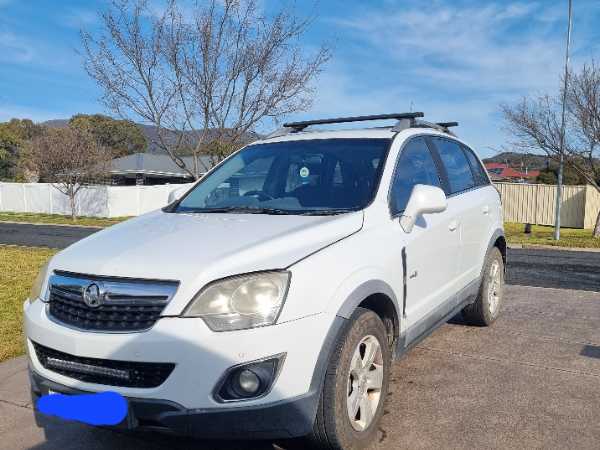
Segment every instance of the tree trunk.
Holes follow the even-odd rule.
[[[593,237],[598,238],[600,238],[600,212],[599,210],[593,233]]]
[[[198,162],[199,158],[198,154],[194,152],[193,155],[193,171],[195,179],[196,181],[199,177],[199,166]]]
[[[69,189],[69,194],[68,192],[70,202],[71,214],[72,221],[75,222],[75,221],[77,217],[76,212],[76,204],[75,197],[76,193],[74,189]]]

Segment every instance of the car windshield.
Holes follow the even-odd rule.
[[[335,214],[362,209],[370,203],[375,193],[391,139],[328,139],[324,140],[303,140],[250,145],[231,157],[203,179],[174,207],[174,212],[217,212],[283,214],[313,214],[318,215]]]

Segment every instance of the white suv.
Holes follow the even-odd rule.
[[[39,276],[30,298],[23,304],[33,398],[52,392],[67,393],[115,391],[126,398],[130,409],[121,426],[133,428],[151,427],[204,438],[309,438],[313,444],[327,448],[363,448],[373,439],[383,412],[392,362],[459,311],[469,324],[488,325],[498,317],[502,296],[506,250],[499,195],[475,153],[447,129],[454,123],[436,124],[421,121],[422,112],[291,123],[272,135],[233,154],[167,207],[103,230],[57,254]],[[308,125],[394,118],[395,127],[309,132]]]

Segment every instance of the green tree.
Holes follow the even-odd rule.
[[[39,125],[28,119],[13,119],[7,122],[0,123],[0,179],[14,179],[18,177],[18,170],[24,147],[26,142],[39,136],[43,133],[45,127]]]
[[[554,170],[549,169],[545,169],[541,171],[537,178],[537,182],[543,184],[547,184],[552,185],[557,183],[557,176]]]
[[[557,184],[558,174],[558,168],[557,164],[551,164],[548,168],[541,170],[539,175],[537,178],[537,183],[548,184]],[[565,166],[563,174],[563,183],[566,185],[585,185],[587,181],[579,173],[569,166]]]
[[[18,119],[14,118],[7,122],[5,124],[8,130],[15,134],[19,139],[23,141],[30,140],[43,134],[45,130],[45,126],[34,123],[31,119]]]
[[[9,130],[5,126],[5,124],[0,124],[0,161],[6,161],[12,153],[14,153],[20,144],[20,140]]]
[[[146,149],[147,143],[146,139],[141,129],[134,122],[127,120],[119,120],[100,114],[89,115],[79,114],[72,117],[69,121],[69,126],[89,133],[97,139],[99,144],[111,151],[113,157],[119,157],[138,152],[142,152]]]

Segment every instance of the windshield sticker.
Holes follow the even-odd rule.
[[[308,168],[306,167],[302,167],[299,172],[300,177],[305,178],[306,178],[309,176],[310,172]]]

